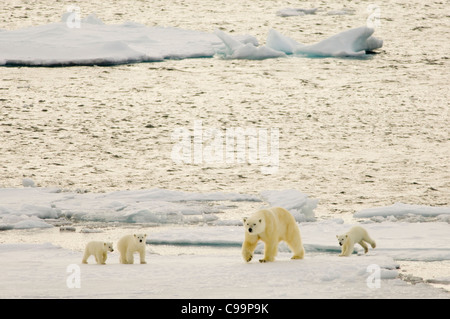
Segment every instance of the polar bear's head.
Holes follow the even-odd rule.
[[[265,223],[265,219],[260,216],[252,216],[248,218],[246,216],[243,220],[244,225],[245,229],[249,234],[256,235],[261,233],[265,231],[266,224]]]
[[[348,235],[346,234],[344,235],[336,235],[337,238],[340,246],[342,246],[345,242],[348,237]]]
[[[145,234],[134,234],[134,237],[136,241],[139,244],[143,244],[141,243],[145,244],[146,240],[146,236],[148,235]]]
[[[113,243],[111,242],[104,242],[104,249],[107,251],[112,252],[114,251],[113,247]]]

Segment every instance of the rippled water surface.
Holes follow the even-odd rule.
[[[381,23],[374,35],[384,40],[384,48],[364,59],[323,58],[317,59],[293,57],[255,61],[244,60],[194,59],[102,67],[36,68],[20,67],[0,68],[0,187],[21,187],[22,177],[30,177],[40,186],[54,186],[98,192],[156,187],[198,192],[214,191],[256,193],[268,189],[294,188],[321,200],[315,214],[325,216],[353,212],[359,209],[399,202],[437,206],[450,204],[449,95],[449,41],[450,19],[445,1],[377,1],[380,11]],[[9,1],[0,5],[0,28],[9,30],[59,21],[69,4],[79,4],[82,17],[94,12],[104,23],[115,24],[132,21],[152,26],[169,26],[211,32],[218,28],[233,34],[252,34],[264,44],[268,31],[272,28],[302,43],[314,43],[346,29],[365,25],[368,14],[366,1],[298,2],[292,1],[202,1],[110,1],[107,5],[91,2],[31,0],[27,1]],[[170,155],[176,142],[171,137],[175,130],[183,128],[193,132],[195,120],[202,120],[202,126],[222,130],[238,127],[246,128],[279,129],[279,168],[274,174],[262,174],[259,163],[176,164]],[[277,16],[275,11],[287,7],[319,8],[317,14],[285,18]],[[354,15],[326,15],[330,11],[344,8],[354,9]]]

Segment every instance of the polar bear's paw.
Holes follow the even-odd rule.
[[[244,249],[242,253],[243,258],[246,262],[250,262],[253,258],[253,256],[252,252],[248,251],[249,250]]]
[[[264,258],[259,260],[260,263],[272,262],[276,259],[272,258]]]

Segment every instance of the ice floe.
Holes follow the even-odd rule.
[[[303,45],[269,30],[268,45],[260,45],[257,39],[250,35],[230,35],[220,30],[211,33],[171,27],[151,27],[133,22],[127,22],[120,24],[105,24],[93,14],[80,21],[77,28],[67,22],[67,15],[59,22],[13,30],[1,30],[0,35],[0,65],[13,66],[63,66],[86,65],[111,65],[128,63],[151,62],[169,59],[204,58],[220,57],[228,59],[263,59],[285,57],[287,53],[302,56],[325,57],[360,56],[366,52],[382,47],[382,41],[373,37],[374,29],[363,27],[347,30],[313,45]],[[305,9],[295,9],[300,13],[313,13]],[[280,44],[287,41],[291,45],[290,49]]]

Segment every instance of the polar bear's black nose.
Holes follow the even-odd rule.
[[[252,232],[252,228],[250,228],[247,230],[251,233]]]

